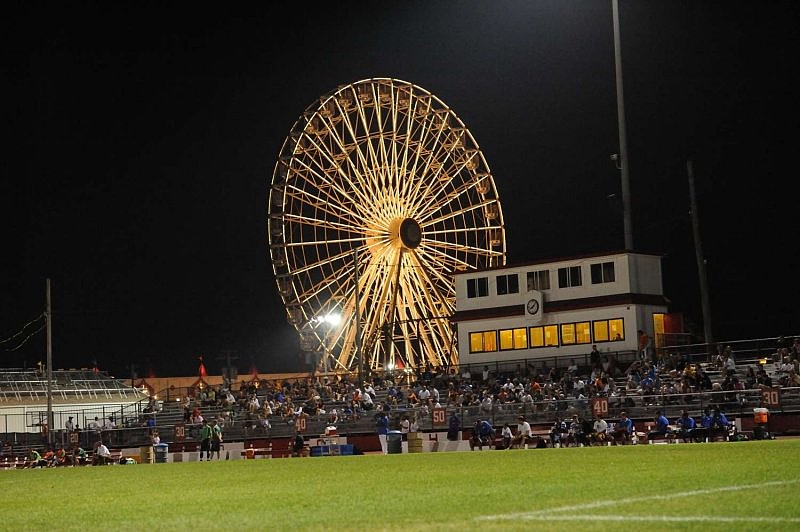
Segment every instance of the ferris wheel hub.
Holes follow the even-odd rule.
[[[411,218],[406,218],[401,222],[399,230],[399,236],[404,247],[408,249],[415,249],[422,242],[422,230],[420,224],[415,220]]]

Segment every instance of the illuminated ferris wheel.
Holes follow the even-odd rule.
[[[436,96],[414,84],[395,79],[373,78],[342,86],[311,104],[294,124],[281,149],[272,177],[268,213],[268,233],[273,270],[288,319],[300,334],[302,349],[320,354],[319,369],[345,371],[439,366],[458,362],[454,331],[449,319],[455,310],[454,272],[505,265],[505,235],[501,205],[490,169],[474,138],[454,112]]]

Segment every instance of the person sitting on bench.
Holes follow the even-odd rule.
[[[510,449],[516,446],[520,448],[533,441],[531,428],[525,417],[526,416],[519,416],[516,434],[512,440],[510,446],[506,449]]]
[[[669,423],[668,419],[664,416],[662,410],[657,410],[657,411],[654,417],[655,426],[652,429],[648,434],[648,440],[654,439],[665,438],[669,438]]]

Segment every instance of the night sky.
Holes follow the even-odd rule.
[[[317,98],[341,85],[372,77],[393,77],[421,86],[447,103],[472,132],[491,167],[505,215],[509,263],[624,248],[619,173],[609,156],[619,152],[611,1],[350,2],[325,5],[272,3],[239,11],[220,5],[143,3],[78,3],[62,9],[32,2],[14,3],[3,15],[2,86],[4,135],[1,182],[0,339],[6,340],[44,311],[46,278],[52,278],[54,367],[99,367],[119,377],[158,375],[194,374],[201,354],[210,373],[219,373],[224,352],[231,352],[241,374],[254,365],[262,372],[308,370],[277,292],[268,255],[266,220],[268,191],[277,154],[295,119]],[[621,32],[635,250],[663,253],[665,293],[693,331],[703,333],[685,161],[693,160],[704,254],[707,259],[714,337],[726,340],[800,334],[797,265],[800,233],[796,195],[798,102],[792,72],[797,62],[800,4],[793,2],[621,1]],[[44,358],[44,332],[22,341],[41,321],[0,345],[1,367],[31,367]]]

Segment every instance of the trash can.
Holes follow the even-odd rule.
[[[402,433],[399,431],[389,431],[387,435],[387,450],[388,454],[402,454]]]
[[[764,427],[759,425],[755,425],[753,428],[753,439],[756,440],[761,440],[765,439],[765,431]]]
[[[168,444],[159,444],[155,446],[155,463],[167,463],[168,451]]]

